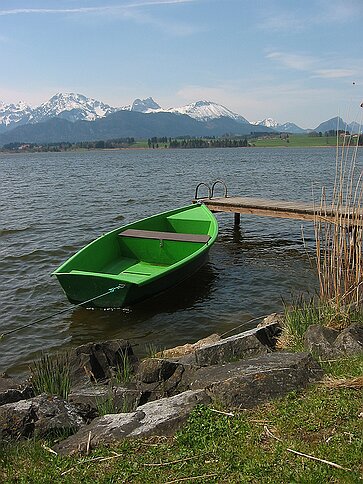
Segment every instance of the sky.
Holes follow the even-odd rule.
[[[321,122],[338,115],[348,122],[361,122],[363,94],[363,0],[0,0],[0,100],[6,103],[16,103],[21,100],[33,106],[41,104],[58,92],[76,92],[117,107],[130,104],[136,98],[144,99],[150,96],[164,108],[181,106],[200,100],[209,100],[223,105],[253,122],[270,117],[281,123],[293,122],[304,128],[314,128]]]

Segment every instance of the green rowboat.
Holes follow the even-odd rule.
[[[211,245],[215,242],[218,231],[217,221],[207,207],[198,204],[184,207],[149,217],[114,230],[100,237],[79,251],[53,272],[71,303],[104,308],[111,308],[128,306],[161,292],[191,276],[206,262]]]

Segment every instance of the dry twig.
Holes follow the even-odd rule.
[[[302,453],[293,449],[287,448],[286,449],[287,451],[294,454],[316,461],[323,463],[342,470],[348,471],[352,471],[351,469],[342,467],[342,466],[333,462],[318,458],[308,454]],[[271,437],[276,440],[283,443],[283,441],[279,438],[274,435],[267,427],[268,426],[264,426],[265,433],[270,437]]]
[[[195,476],[188,477],[176,479],[174,480],[168,481],[164,484],[172,484],[190,480],[195,480],[210,477],[214,477],[218,475],[215,473],[211,474],[207,474]]]
[[[323,383],[324,386],[331,389],[343,388],[358,389],[362,389],[363,387],[363,377],[349,378],[338,378],[326,377]]]
[[[88,437],[87,445],[86,450],[86,454],[89,455],[90,447],[91,436],[91,432],[90,430]]]
[[[44,444],[42,444],[43,449],[44,449],[49,452],[55,455],[58,455],[58,453],[49,447]]]
[[[234,417],[235,415],[233,413],[220,411],[212,408],[209,409],[209,410],[216,413],[228,416]]]
[[[196,457],[190,457],[188,458],[180,459],[173,461],[161,463],[146,463],[142,464],[145,466],[154,467],[159,467],[171,465],[182,462],[185,462],[193,459]]]
[[[99,462],[101,462],[114,459],[118,457],[122,457],[122,454],[117,454],[115,451],[113,456],[104,457],[100,456],[92,458],[86,459],[82,459],[82,460],[77,463],[79,464],[86,464],[98,461]],[[74,470],[76,468],[74,467],[71,468],[61,473],[61,477],[62,476]]]

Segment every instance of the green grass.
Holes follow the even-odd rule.
[[[71,380],[70,379],[69,355],[66,353],[59,353],[54,355],[44,354],[41,357],[39,361],[34,361],[30,368],[32,376],[31,379],[34,390],[36,394],[46,393],[50,395],[56,395],[61,397],[67,399],[70,389]]]
[[[337,140],[335,136],[325,137],[327,136],[317,137],[312,137],[305,134],[290,134],[288,140],[280,139],[279,134],[275,137],[257,138],[249,140],[249,143],[257,147],[288,147],[292,148],[297,147],[326,147],[324,146],[336,147]]]
[[[118,384],[125,383],[129,383],[132,378],[133,370],[132,365],[130,361],[127,349],[124,350],[120,349],[121,358],[121,362],[117,366],[112,377],[113,382]]]
[[[359,483],[362,471],[363,439],[361,411],[362,397],[361,391],[346,388],[332,389],[318,383],[304,392],[293,392],[281,399],[252,410],[236,412],[233,417],[219,414],[204,406],[197,407],[182,430],[173,438],[157,438],[140,441],[125,442],[111,448],[100,448],[83,457],[59,457],[46,450],[54,442],[35,440],[2,445],[0,449],[0,481],[8,483],[49,483],[53,482],[72,483],[86,482],[155,484],[173,482],[224,483]],[[346,377],[362,374],[363,356],[331,363],[329,369],[331,376]],[[344,470],[291,453],[287,448],[335,463],[350,470]]]
[[[347,327],[351,324],[363,321],[363,308],[359,306],[351,305],[337,307],[329,302],[324,302],[318,298],[314,298],[307,302],[302,298],[288,306],[285,306],[284,317],[282,328],[282,334],[279,339],[279,346],[290,351],[304,351],[304,335],[309,326],[317,324],[327,327],[339,329]]]
[[[331,360],[320,360],[319,362],[328,376],[332,376],[335,378],[357,378],[363,376],[363,355],[356,355],[348,358],[344,358]],[[363,427],[363,420],[362,425]]]
[[[145,353],[147,358],[154,358],[163,357],[163,352],[165,351],[165,347],[164,347],[161,345],[156,344],[152,343],[147,343],[145,346]]]
[[[134,144],[133,143],[132,148],[148,148],[148,144],[147,140],[136,140]]]

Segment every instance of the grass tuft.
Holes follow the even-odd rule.
[[[127,349],[120,349],[121,361],[115,368],[112,375],[112,381],[117,384],[128,383],[131,381],[133,372],[133,367],[130,361]]]
[[[327,377],[324,381],[325,388],[326,387],[331,389],[338,388],[350,388],[359,390],[363,388],[363,376],[359,376],[361,377],[351,378],[337,378]]]
[[[354,323],[360,323],[363,319],[363,307],[354,305],[338,307],[330,301],[320,300],[318,296],[307,301],[302,297],[288,305],[285,304],[284,313],[284,317],[282,323],[282,333],[278,341],[278,347],[295,351],[304,351],[304,335],[309,326],[317,324],[330,328],[339,329],[343,329]]]
[[[146,357],[149,358],[163,358],[165,349],[161,345],[157,345],[153,343],[148,343],[145,345],[145,349]]]
[[[31,378],[33,388],[36,394],[45,393],[49,395],[56,395],[67,400],[70,390],[71,381],[70,376],[70,370],[69,357],[67,353],[58,353],[54,355],[43,354],[39,361],[34,361],[30,369],[32,377]]]

